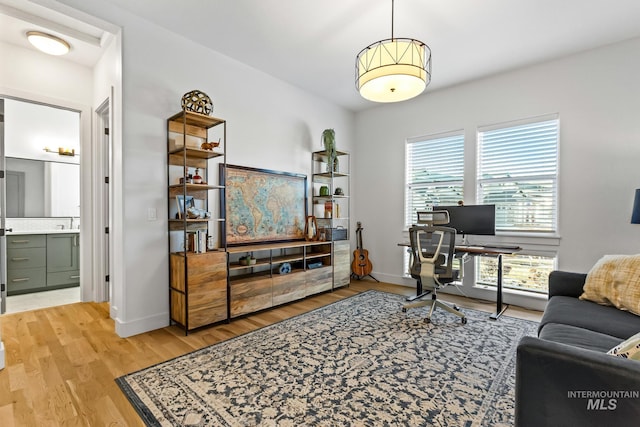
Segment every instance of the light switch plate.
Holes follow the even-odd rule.
[[[156,208],[148,208],[148,213],[147,217],[148,221],[153,221],[157,220],[157,212]]]

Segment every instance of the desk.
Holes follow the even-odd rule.
[[[508,308],[507,304],[503,306],[502,294],[503,288],[503,282],[502,277],[503,273],[502,264],[502,256],[516,253],[520,251],[521,247],[513,248],[505,248],[481,246],[474,246],[471,245],[467,246],[456,246],[456,253],[466,253],[472,255],[496,256],[498,260],[497,275],[497,287],[496,308],[496,312],[490,315],[490,319],[497,320],[504,312]]]
[[[458,245],[454,248],[457,254],[468,254],[472,256],[480,255],[487,256],[494,256],[498,258],[497,279],[496,312],[490,315],[490,319],[497,320],[509,306],[503,304],[503,282],[502,277],[503,273],[502,268],[502,256],[516,253],[520,251],[521,247],[509,247],[511,248],[471,245]],[[405,243],[399,243],[398,246],[410,247],[409,243],[403,242]],[[418,288],[418,293],[422,293],[422,290]]]

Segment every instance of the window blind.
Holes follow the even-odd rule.
[[[553,232],[557,231],[557,175],[559,120],[555,119],[484,130],[480,129],[478,133],[478,203],[496,205],[496,231]]]
[[[417,222],[416,212],[426,210],[428,206],[456,204],[463,199],[464,151],[464,133],[460,131],[445,135],[417,138],[407,141],[406,148],[406,155],[405,226],[408,227]]]

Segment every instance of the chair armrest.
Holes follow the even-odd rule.
[[[583,288],[587,275],[583,273],[577,273],[561,271],[551,271],[549,278],[549,290],[548,297],[550,298],[557,295],[562,296],[579,297],[583,292]]]
[[[523,337],[519,343],[517,350],[515,427],[601,426],[630,425],[640,412],[640,362],[616,357],[594,351],[531,337]]]

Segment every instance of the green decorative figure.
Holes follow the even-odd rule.
[[[327,172],[336,171],[336,166],[337,155],[335,143],[335,133],[334,129],[325,129],[322,134],[322,142],[325,148],[325,152],[327,157]]]

